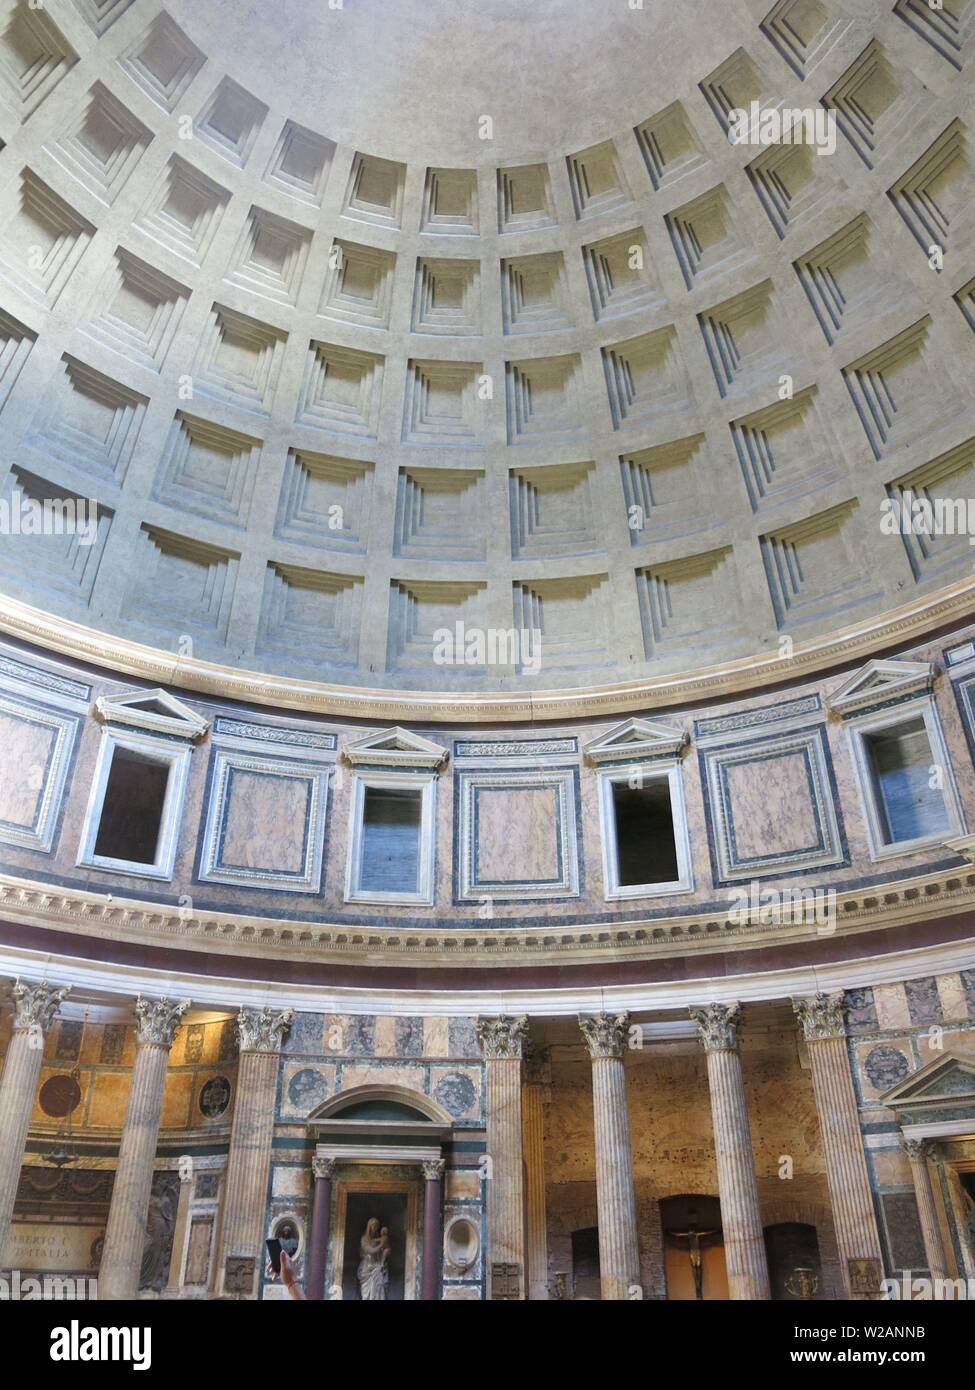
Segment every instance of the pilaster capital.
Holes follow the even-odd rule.
[[[136,1041],[138,1046],[156,1045],[170,1048],[183,1015],[190,1006],[191,1000],[155,999],[147,999],[140,996],[135,1001],[134,1009],[136,1016]]]
[[[592,1015],[578,1015],[578,1022],[585,1039],[591,1059],[606,1058],[622,1058],[630,1014],[624,1013],[613,1015],[603,1013]]]
[[[528,1033],[528,1020],[526,1015],[512,1016],[501,1015],[496,1017],[479,1017],[476,1021],[475,1029],[478,1042],[486,1060],[521,1060]]]
[[[336,1158],[317,1155],[313,1157],[312,1163],[313,1173],[316,1180],[330,1180],[333,1175],[337,1162]]]
[[[818,1041],[846,1037],[846,1027],[843,991],[829,993],[820,992],[813,996],[792,998],[792,1003],[795,1014],[801,1025],[805,1041]]]
[[[902,1145],[910,1160],[920,1162],[937,1161],[939,1155],[937,1145],[928,1139],[907,1138],[902,1136]]]
[[[45,982],[34,983],[21,981],[18,977],[11,988],[14,1010],[13,1025],[14,1031],[27,1031],[38,1030],[43,1033],[51,1026],[65,997],[70,992],[70,986],[58,987]]]
[[[445,1160],[442,1158],[437,1160],[424,1161],[421,1165],[425,1182],[438,1182],[442,1180],[445,1168]]]
[[[697,1025],[701,1042],[707,1052],[730,1051],[738,1051],[738,1029],[741,1017],[741,1004],[736,1002],[731,1004],[711,1003],[699,1008],[691,1008],[689,1012],[692,1019]]]
[[[240,1008],[236,1022],[240,1052],[276,1053],[280,1051],[283,1040],[289,1030],[294,1010],[277,1011],[267,1008],[260,1009]]]

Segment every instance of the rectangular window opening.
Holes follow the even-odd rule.
[[[938,785],[929,735],[923,719],[918,718],[891,728],[863,735],[869,766],[877,818],[883,843],[889,845],[931,836],[949,830],[949,817],[943,791]]]
[[[394,789],[365,787],[363,802],[359,891],[386,893],[415,893],[419,891],[420,860],[423,794],[421,789]]]
[[[168,762],[160,762],[134,750],[116,746],[113,754],[102,805],[94,852],[96,857],[146,865],[155,865],[171,768]]]
[[[632,788],[625,782],[612,782],[612,790],[619,888],[676,882],[680,876],[669,780],[653,778],[640,788]]]

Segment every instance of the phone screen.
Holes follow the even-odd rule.
[[[266,1243],[270,1264],[273,1272],[276,1276],[280,1274],[282,1245],[280,1240],[275,1238],[268,1238]]]

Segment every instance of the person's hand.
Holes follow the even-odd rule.
[[[280,1256],[280,1267],[281,1281],[285,1288],[290,1292],[295,1285],[295,1275],[294,1268],[288,1255],[283,1249]]]

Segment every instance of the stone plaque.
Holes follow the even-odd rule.
[[[879,1293],[881,1289],[882,1273],[880,1261],[874,1258],[849,1258],[848,1263],[848,1274],[851,1294],[874,1294]]]
[[[226,1293],[251,1295],[254,1290],[254,1283],[256,1271],[256,1257],[228,1257],[226,1261],[224,1287]]]
[[[516,1263],[494,1263],[491,1267],[491,1301],[519,1301],[521,1294],[521,1266]]]

